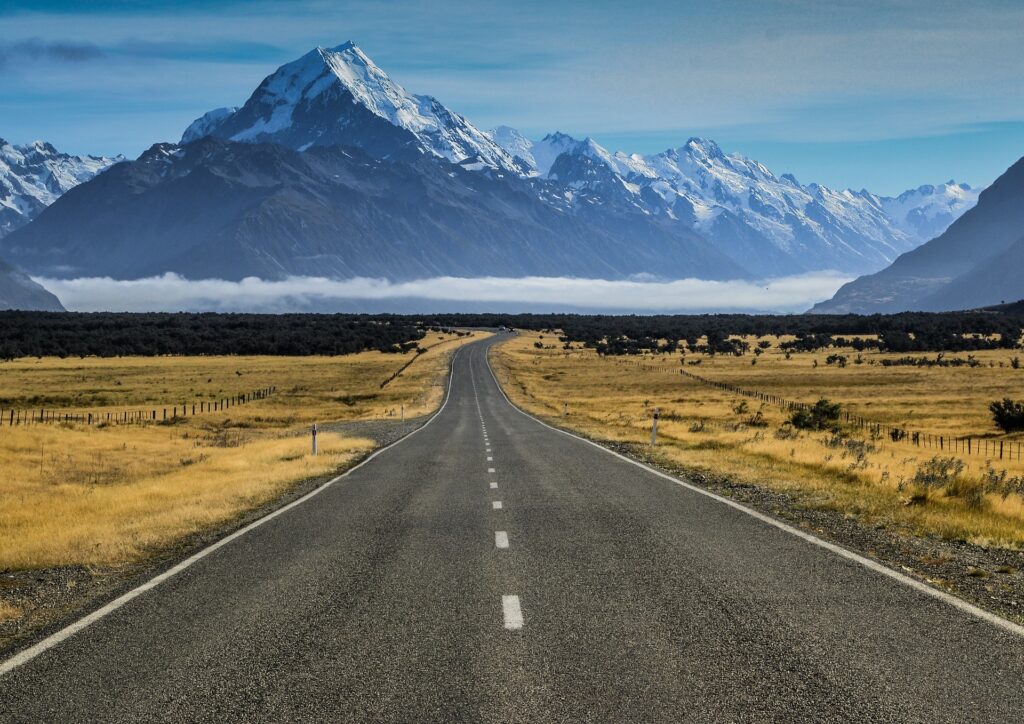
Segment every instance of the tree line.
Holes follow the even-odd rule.
[[[308,355],[343,355],[368,350],[402,353],[415,348],[427,330],[413,318],[368,315],[163,313],[61,313],[0,311],[0,359],[47,356],[70,357],[74,356],[251,355],[303,356]]]
[[[349,314],[84,313],[0,312],[0,360],[28,356],[87,356],[256,354],[267,355],[337,355],[369,350],[400,352],[412,350],[428,330],[460,327],[501,328],[560,331],[564,342],[582,343],[610,355],[688,350],[724,354],[746,354],[751,345],[735,336],[794,336],[784,348],[810,351],[841,346],[896,352],[956,352],[1018,347],[1024,328],[1024,309],[1012,308],[968,312],[855,315],[671,315],[469,314],[383,315]]]

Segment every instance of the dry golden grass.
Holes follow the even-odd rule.
[[[21,614],[21,610],[18,608],[4,602],[5,601],[0,600],[0,623],[13,620],[19,618]]]
[[[0,365],[5,405],[57,408],[98,413],[197,402],[276,385],[275,396],[214,413],[179,418],[166,424],[91,426],[72,423],[0,427],[0,570],[76,565],[109,567],[137,561],[193,533],[227,523],[246,511],[272,500],[298,481],[335,472],[372,447],[372,441],[321,433],[318,457],[309,456],[308,426],[313,422],[344,421],[399,416],[402,404],[409,417],[433,411],[442,400],[448,360],[456,348],[471,339],[435,334],[423,342],[431,348],[383,390],[379,385],[412,357],[373,352],[330,358],[235,357],[18,360]]]
[[[921,464],[938,454],[963,458],[965,465],[961,487],[969,487],[990,466],[1011,476],[1024,476],[1024,462],[926,449],[851,430],[852,444],[833,439],[829,433],[793,431],[784,426],[788,413],[690,380],[679,374],[681,368],[709,378],[807,403],[824,396],[871,420],[942,435],[967,435],[1020,442],[1020,437],[998,436],[987,411],[988,402],[1005,396],[1020,397],[1024,371],[1009,368],[1007,352],[977,353],[984,366],[972,368],[886,368],[878,364],[883,354],[863,352],[864,364],[853,364],[857,352],[839,349],[850,358],[846,368],[825,365],[826,354],[793,354],[789,360],[774,346],[751,365],[752,356],[728,357],[686,354],[686,361],[701,360],[701,364],[681,366],[680,356],[599,358],[591,349],[563,350],[550,334],[543,337],[549,349],[534,348],[539,335],[526,333],[497,347],[493,355],[496,372],[514,401],[538,415],[561,419],[563,401],[569,401],[569,416],[558,421],[595,438],[637,443],[649,441],[652,408],[662,409],[656,453],[668,463],[730,475],[735,479],[793,493],[806,505],[834,510],[915,533],[930,534],[988,544],[1016,546],[1024,542],[1024,502],[1017,496],[988,495],[973,505],[956,487],[926,495],[910,482]],[[765,426],[751,425],[751,417],[760,411]]]

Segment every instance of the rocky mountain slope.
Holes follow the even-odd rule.
[[[26,275],[4,261],[0,259],[0,310],[64,311],[64,309],[57,297],[32,280]]]
[[[301,152],[280,145],[240,143],[205,137],[188,145],[157,144],[136,161],[121,164],[65,194],[34,222],[4,239],[4,253],[33,274],[60,277],[104,276],[136,278],[172,271],[190,278],[281,278],[293,275],[403,279],[442,276],[518,276],[559,274],[613,279],[658,270],[674,277],[741,278],[750,274],[700,237],[684,228],[666,227],[655,218],[600,207],[576,216],[552,199],[541,201],[532,180],[499,178],[421,156],[406,161],[377,159],[357,149],[321,145]]]
[[[916,249],[901,256],[890,266],[880,272],[859,278],[841,288],[832,299],[814,306],[813,311],[824,313],[868,313],[912,310],[937,311],[978,307],[1024,298],[1024,187],[1024,159],[1020,159],[980,195],[977,205],[953,223],[944,233]]]

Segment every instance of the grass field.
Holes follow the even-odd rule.
[[[752,365],[753,355],[712,357],[700,354],[602,358],[590,349],[564,349],[556,336],[525,333],[501,345],[492,355],[497,374],[513,400],[530,411],[598,439],[644,444],[649,441],[652,410],[660,407],[659,444],[652,454],[677,466],[727,475],[737,480],[789,492],[807,506],[837,510],[871,524],[882,524],[912,533],[1014,548],[1024,542],[1024,502],[1018,494],[984,493],[984,481],[1006,473],[1003,488],[1024,482],[1024,463],[982,454],[924,448],[849,428],[841,436],[793,429],[785,424],[790,413],[682,377],[681,369],[712,379],[806,403],[825,396],[868,420],[938,435],[970,436],[986,441],[1022,442],[1021,436],[1001,436],[989,417],[988,402],[1005,397],[1021,398],[1024,387],[1024,370],[1012,368],[1008,352],[976,352],[977,367],[883,367],[880,360],[903,355],[860,352],[849,350],[784,355],[775,341]],[[962,460],[962,472],[937,477],[923,466],[936,455]],[[825,363],[828,355],[838,353],[848,357],[845,368]],[[568,403],[568,416],[562,418],[563,404]]]
[[[55,423],[0,428],[0,571],[65,566],[113,567],[141,560],[190,534],[229,522],[245,511],[273,500],[297,481],[338,471],[374,445],[371,441],[321,433],[319,456],[311,457],[308,429],[311,423],[400,417],[402,405],[409,418],[434,410],[441,401],[449,356],[471,337],[431,334],[420,345],[430,349],[382,389],[379,385],[412,359],[412,355],[367,353],[336,357],[189,357],[99,359],[22,359],[0,364],[2,406],[104,413],[140,408],[160,408],[209,401],[245,391],[276,386],[276,395],[226,410],[141,425],[94,425]],[[14,615],[9,606],[0,606],[0,619]]]

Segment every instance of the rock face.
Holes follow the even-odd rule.
[[[26,275],[4,261],[0,259],[0,310],[59,311],[65,311],[57,297],[35,282]]]
[[[918,248],[901,256],[889,267],[877,273],[859,278],[841,288],[831,300],[816,305],[812,311],[824,313],[868,313],[912,310],[941,311],[985,306],[1024,298],[1024,200],[1024,159],[1020,159],[980,195],[977,205],[953,223],[944,233]]]
[[[112,158],[88,156],[75,156],[61,153],[48,143],[38,141],[24,145],[13,145],[0,138],[0,238],[26,224],[66,191],[92,178],[115,163],[125,159],[121,157]]]

